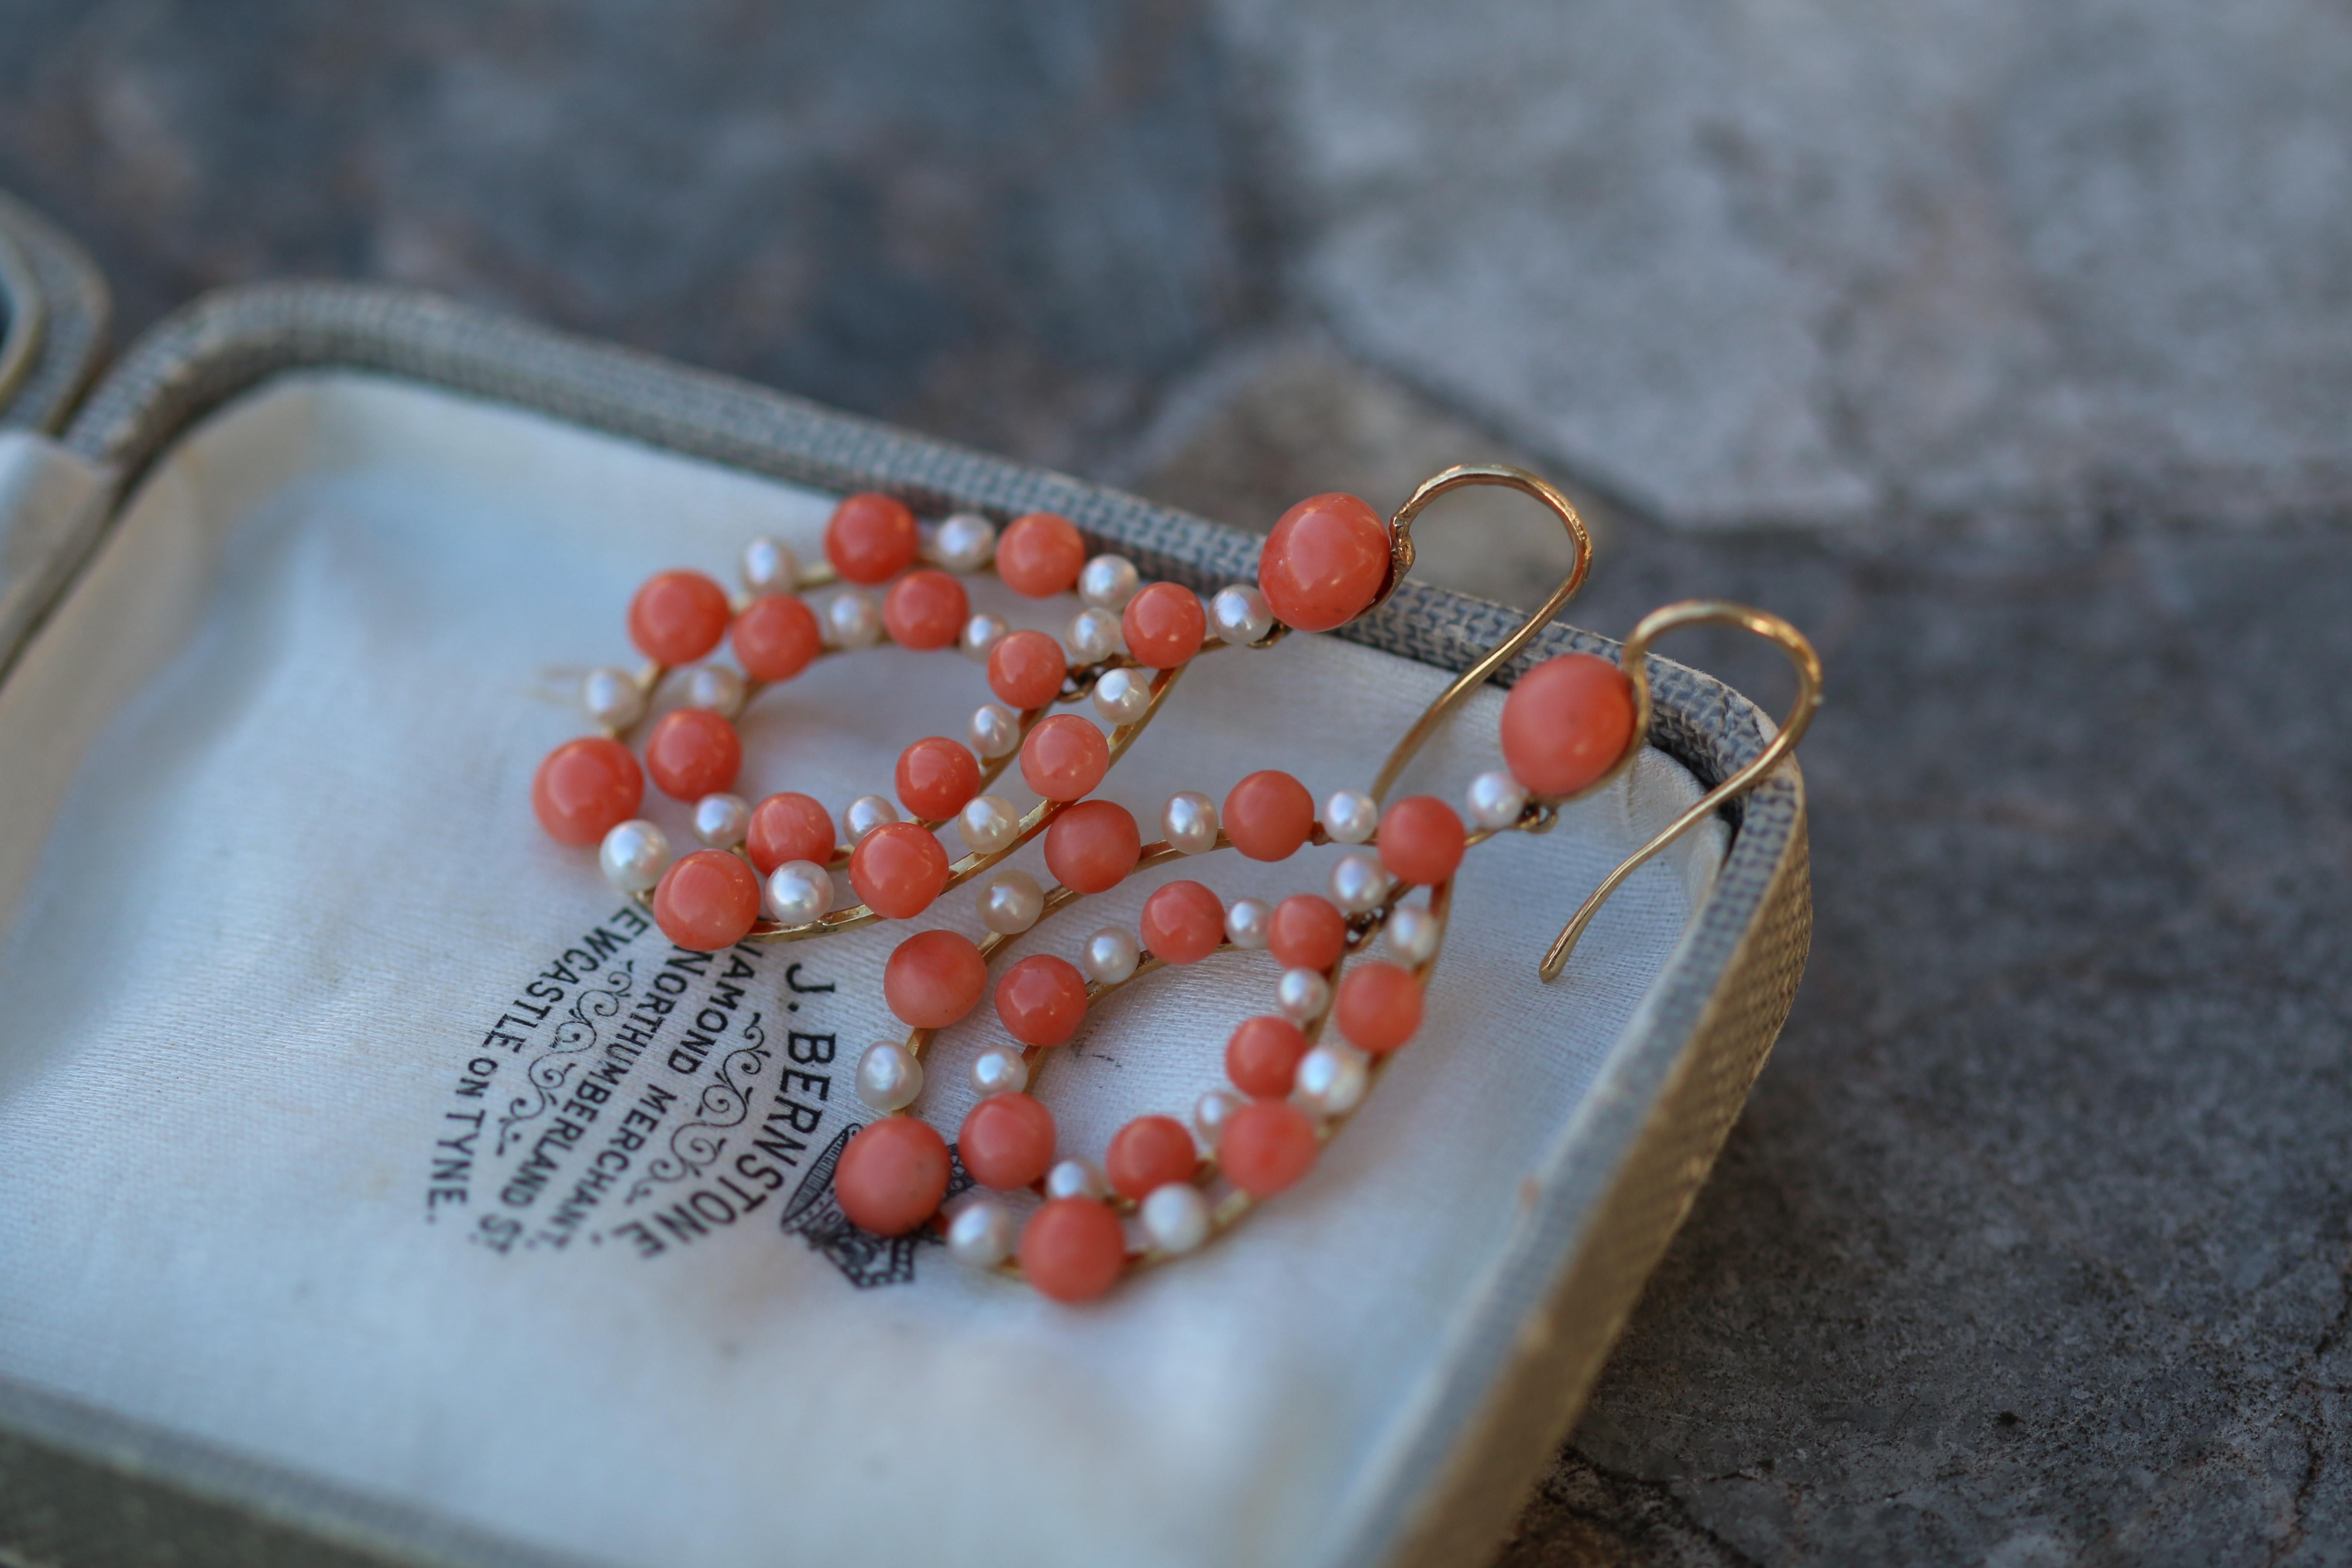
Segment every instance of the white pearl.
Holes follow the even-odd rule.
[[[833,906],[834,886],[827,869],[814,862],[803,860],[782,863],[768,877],[765,889],[766,901],[771,915],[783,927],[799,927],[820,920]]]
[[[1327,834],[1334,841],[1344,844],[1361,844],[1371,838],[1377,829],[1380,816],[1379,805],[1368,793],[1352,789],[1343,789],[1331,794],[1325,805],[1322,823]]]
[[[646,707],[646,696],[630,674],[618,668],[604,668],[592,670],[583,680],[583,703],[589,716],[600,724],[614,731],[627,730],[643,716]]]
[[[1321,974],[1310,969],[1296,968],[1285,971],[1277,985],[1276,1001],[1281,1012],[1295,1022],[1302,1024],[1322,1016],[1329,1005],[1330,995],[1328,984]]]
[[[1108,658],[1120,648],[1121,624],[1115,616],[1098,608],[1079,611],[1071,622],[1064,641],[1074,664],[1091,664]]]
[[[1228,939],[1238,947],[1248,949],[1264,949],[1268,943],[1272,909],[1264,900],[1245,898],[1235,901],[1226,910],[1225,931]]]
[[[797,557],[790,548],[773,538],[762,537],[752,540],[745,548],[740,564],[741,577],[747,587],[760,593],[790,591],[796,584],[798,570]]]
[[[1171,1255],[1181,1255],[1196,1249],[1210,1237],[1211,1213],[1204,1194],[1189,1181],[1166,1184],[1149,1194],[1140,1207],[1139,1215],[1144,1232],[1155,1248]]]
[[[1211,1150],[1215,1149],[1233,1116],[1241,1108],[1242,1102],[1237,1096],[1225,1089],[1212,1089],[1202,1094],[1196,1102],[1192,1116],[1192,1130],[1202,1147]]]
[[[1005,799],[991,795],[981,795],[969,801],[958,815],[957,826],[960,837],[971,852],[982,855],[994,854],[1011,847],[1021,831],[1022,816]]]
[[[1518,822],[1528,803],[1528,794],[1508,773],[1498,770],[1481,773],[1472,780],[1466,791],[1467,816],[1477,827],[1492,830],[1508,829]]]
[[[742,841],[748,829],[751,807],[741,797],[730,794],[715,793],[702,797],[696,803],[693,815],[693,829],[698,839],[708,847],[730,849]]]
[[[1186,791],[1171,796],[1162,813],[1162,830],[1167,842],[1184,855],[1198,855],[1213,849],[1220,831],[1217,804],[1201,792]]]
[[[1088,938],[1084,950],[1082,966],[1089,978],[1106,986],[1122,983],[1133,975],[1141,959],[1138,937],[1122,928],[1109,927],[1097,931]]]
[[[1077,586],[1082,601],[1089,606],[1116,613],[1122,610],[1140,589],[1139,571],[1127,557],[1108,552],[1087,561],[1080,572]]]
[[[1303,1109],[1321,1117],[1343,1116],[1355,1108],[1360,1101],[1369,1084],[1369,1064],[1364,1055],[1340,1044],[1323,1044],[1308,1051],[1298,1062],[1291,1099]]]
[[[872,646],[881,635],[882,622],[878,609],[870,595],[854,590],[839,593],[827,602],[823,618],[824,639],[830,646],[843,649],[857,649]]]
[[[912,1103],[920,1092],[925,1076],[921,1063],[904,1045],[894,1041],[882,1041],[870,1046],[861,1057],[856,1072],[856,1085],[858,1097],[872,1109],[885,1112],[895,1112]]]
[[[1008,755],[1020,745],[1021,734],[1018,716],[1000,704],[987,702],[976,710],[969,725],[968,735],[976,752],[984,759],[993,760]]]
[[[952,573],[971,573],[985,565],[993,554],[996,531],[987,519],[974,512],[953,513],[940,522],[933,541],[934,554],[940,564]]]
[[[1392,911],[1383,928],[1383,940],[1389,952],[1410,968],[1427,962],[1435,954],[1442,933],[1441,921],[1425,908],[1419,906],[1403,906]]]
[[[1012,1253],[1015,1233],[1013,1219],[1006,1205],[993,1197],[976,1195],[959,1206],[948,1222],[946,1240],[952,1258],[976,1269],[992,1269]]]
[[[599,862],[604,874],[615,888],[626,892],[643,891],[654,888],[669,864],[670,852],[665,833],[653,823],[640,819],[623,822],[607,832],[599,847]]]
[[[1107,1185],[1100,1173],[1087,1161],[1077,1158],[1067,1158],[1055,1163],[1045,1177],[1045,1195],[1050,1199],[1071,1197],[1100,1198],[1106,1194]]]
[[[731,668],[717,666],[703,666],[693,669],[688,678],[687,700],[688,706],[712,710],[730,720],[741,710],[746,694],[743,678]]]
[[[984,613],[971,616],[965,624],[960,635],[959,645],[963,655],[974,663],[985,665],[996,644],[1010,633],[1010,626],[1002,617]]]
[[[1126,667],[1107,671],[1097,682],[1092,695],[1095,707],[1103,719],[1115,725],[1131,723],[1141,718],[1150,706],[1152,695],[1149,679],[1139,671]]]
[[[1387,896],[1390,879],[1378,860],[1370,855],[1357,853],[1344,857],[1332,871],[1330,884],[1334,902],[1345,913],[1363,913],[1377,908]]]
[[[1005,869],[988,880],[981,889],[978,899],[979,913],[983,924],[992,932],[1008,936],[1028,931],[1043,914],[1044,892],[1034,877],[1017,869]]]
[[[1234,584],[1220,590],[1210,602],[1209,617],[1215,635],[1230,646],[1246,646],[1256,642],[1271,632],[1274,617],[1270,605],[1262,593],[1255,587]]]
[[[876,827],[900,820],[897,807],[887,798],[876,795],[868,795],[856,798],[845,813],[844,823],[848,841],[853,847]]]
[[[1016,1093],[1026,1089],[1030,1073],[1023,1053],[1015,1048],[999,1046],[983,1050],[972,1062],[971,1079],[977,1094],[983,1098],[999,1093]]]

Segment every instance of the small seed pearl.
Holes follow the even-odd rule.
[[[1330,998],[1329,988],[1323,976],[1311,970],[1300,968],[1286,971],[1277,984],[1276,998],[1280,1011],[1295,1022],[1302,1024],[1319,1016],[1328,1009]]]
[[[925,1073],[920,1062],[900,1042],[882,1041],[869,1047],[859,1060],[856,1075],[856,1094],[869,1108],[887,1113],[903,1109],[919,1095]]]
[[[1120,984],[1132,976],[1140,961],[1139,946],[1136,937],[1123,928],[1110,927],[1097,931],[1088,938],[1084,951],[1082,966],[1090,979],[1106,985]]]
[[[765,899],[771,915],[785,927],[798,927],[817,921],[831,909],[835,889],[826,868],[814,862],[803,860],[781,864],[766,881]]]
[[[643,716],[646,706],[645,695],[626,671],[610,668],[593,669],[583,680],[583,701],[587,713],[595,721],[614,731],[626,730]]]
[[[1108,553],[1094,557],[1082,567],[1078,580],[1079,597],[1089,606],[1115,614],[1122,610],[1140,589],[1140,575],[1135,564],[1124,556]]]
[[[960,1205],[948,1223],[947,1242],[951,1257],[961,1263],[978,1269],[992,1269],[1011,1255],[1016,1231],[1013,1217],[1005,1205],[992,1197],[979,1194]]]
[[[1097,681],[1093,694],[1093,702],[1098,713],[1114,725],[1127,724],[1140,719],[1150,704],[1151,693],[1149,681],[1134,669],[1120,668],[1107,672]]]
[[[844,591],[827,602],[824,617],[824,638],[830,646],[844,649],[856,649],[872,646],[881,635],[882,622],[879,610],[871,597],[856,591]]]
[[[1508,829],[1520,819],[1528,799],[1525,791],[1508,773],[1498,770],[1481,773],[1473,779],[1465,795],[1466,815],[1477,827],[1492,830]]]
[[[1121,630],[1119,621],[1108,612],[1097,609],[1081,610],[1071,621],[1065,641],[1073,663],[1091,664],[1110,657],[1120,647]]]
[[[745,687],[741,676],[732,669],[717,666],[697,668],[688,678],[688,704],[692,707],[709,710],[731,720],[740,712],[745,700]]]
[[[798,572],[797,558],[792,550],[775,539],[763,537],[752,540],[745,548],[740,564],[741,577],[747,587],[756,592],[790,591],[796,582]]]
[[[1214,1151],[1232,1117],[1241,1107],[1242,1102],[1238,1096],[1223,1089],[1212,1089],[1202,1094],[1196,1102],[1192,1114],[1192,1124],[1196,1137],[1206,1150]]]
[[[1033,926],[1043,913],[1044,891],[1034,878],[1015,868],[1001,871],[982,887],[977,902],[982,921],[992,933],[1016,935]]]
[[[1045,1179],[1046,1196],[1050,1199],[1071,1197],[1101,1198],[1108,1189],[1101,1174],[1091,1163],[1078,1157],[1058,1161],[1049,1171]]]
[[[971,661],[984,666],[996,643],[1009,634],[1011,627],[1002,617],[987,614],[977,614],[967,620],[959,638],[959,647],[965,657]]]
[[[1010,847],[1020,834],[1021,816],[1012,805],[1002,798],[989,794],[974,797],[960,811],[957,821],[958,834],[969,850],[981,855],[995,854]]]
[[[973,512],[958,512],[942,521],[933,541],[935,555],[940,564],[951,572],[971,573],[985,565],[993,553],[996,531],[987,519]]]
[[[1220,590],[1210,602],[1210,620],[1216,636],[1229,645],[1246,646],[1256,643],[1271,631],[1274,618],[1270,605],[1259,590],[1248,585],[1234,584]]]
[[[1140,1207],[1139,1215],[1145,1234],[1155,1247],[1170,1255],[1183,1255],[1195,1249],[1209,1238],[1212,1216],[1204,1195],[1189,1182],[1165,1184],[1150,1194]]]
[[[1225,920],[1226,937],[1238,947],[1248,949],[1263,949],[1267,945],[1272,919],[1272,910],[1264,901],[1254,899],[1244,899],[1235,901],[1228,908]]]
[[[604,875],[617,889],[625,892],[640,892],[655,887],[670,862],[670,851],[665,834],[655,825],[643,819],[622,822],[607,832],[600,845],[599,860]]]
[[[970,1072],[974,1089],[982,1098],[999,1093],[1021,1092],[1026,1089],[1029,1078],[1028,1068],[1022,1053],[1018,1050],[1000,1046],[983,1050],[975,1059]]]
[[[1021,735],[1018,717],[1008,709],[994,703],[987,703],[976,710],[969,725],[968,734],[975,752],[985,759],[992,760],[1011,754],[1020,744]]]
[[[707,847],[722,849],[730,848],[742,841],[749,827],[751,811],[748,803],[736,795],[720,793],[704,795],[694,807],[693,826],[697,838]]]
[[[889,800],[877,795],[868,795],[856,798],[845,813],[844,823],[848,841],[853,847],[877,827],[900,820],[898,809]]]
[[[1198,855],[1213,849],[1219,834],[1218,809],[1213,800],[1200,792],[1186,791],[1172,795],[1162,814],[1162,829],[1167,842],[1185,855]]]
[[[1441,933],[1440,921],[1423,907],[1407,906],[1393,910],[1383,927],[1383,940],[1388,951],[1400,962],[1410,967],[1426,963],[1435,952]]]
[[[1333,793],[1325,805],[1323,825],[1328,835],[1336,842],[1346,844],[1361,844],[1370,839],[1379,826],[1380,808],[1369,794],[1359,790],[1346,789]]]
[[[1361,853],[1346,856],[1333,869],[1330,884],[1334,901],[1344,913],[1363,913],[1378,907],[1387,895],[1389,879],[1385,870],[1375,858]]]
[[[1326,1043],[1310,1050],[1299,1061],[1291,1099],[1303,1109],[1319,1117],[1345,1116],[1360,1102],[1369,1082],[1368,1061],[1361,1054],[1345,1046]]]

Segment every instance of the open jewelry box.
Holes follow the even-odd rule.
[[[1076,1310],[957,1267],[932,1244],[872,1245],[827,1217],[824,1152],[864,1113],[848,1081],[858,1047],[897,1033],[878,996],[888,926],[770,950],[733,982],[765,1017],[767,1049],[694,1048],[676,1024],[624,1086],[657,1124],[627,1179],[583,1207],[531,1177],[527,1072],[548,1023],[530,987],[619,965],[705,1000],[728,963],[688,971],[578,853],[548,843],[525,804],[537,760],[584,725],[571,703],[582,668],[628,659],[621,613],[636,581],[672,564],[722,573],[748,538],[772,533],[810,553],[840,492],[892,490],[922,513],[1059,511],[1145,572],[1204,591],[1254,576],[1256,537],[720,378],[391,290],[313,284],[225,292],[152,331],[79,401],[103,299],[53,232],[0,207],[9,333],[0,352],[0,1557],[34,1562],[1451,1563],[1489,1552],[1558,1440],[1715,1154],[1790,1004],[1811,935],[1801,778],[1793,763],[1630,879],[1552,986],[1536,964],[1557,924],[1623,854],[1768,743],[1770,721],[1706,676],[1654,659],[1653,745],[1619,786],[1570,808],[1552,833],[1470,857],[1423,1028],[1307,1180],[1213,1247]],[[1103,792],[1136,808],[1283,766],[1318,793],[1363,783],[1423,704],[1519,622],[1517,613],[1413,583],[1348,632],[1205,660]],[[746,715],[746,794],[799,788],[832,804],[883,786],[899,745],[958,727],[980,689],[971,666],[892,651],[824,665]],[[1143,984],[1066,1049],[1038,1090],[1090,1151],[1128,1114],[1181,1108],[1215,1079],[1225,1030],[1262,1005],[1269,971],[1239,953]],[[1457,714],[1404,782],[1449,797],[1492,758],[1498,689]],[[1228,898],[1319,887],[1334,851],[1199,872]],[[960,1070],[992,1028],[971,1019],[941,1035],[929,1094],[947,1127],[971,1099]],[[1522,660],[1616,645],[1557,626]],[[1098,915],[1121,921],[1173,868],[1106,897]],[[1041,936],[1043,952],[1079,943],[1096,920]]]

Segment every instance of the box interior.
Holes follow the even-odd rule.
[[[1439,1401],[1464,1325],[1497,1284],[1518,1222],[1721,862],[1727,833],[1712,823],[1631,879],[1555,985],[1537,980],[1541,950],[1587,889],[1699,793],[1687,771],[1656,751],[1554,829],[1472,851],[1423,1028],[1307,1181],[1201,1253],[1076,1310],[957,1267],[936,1244],[864,1251],[824,1232],[823,1153],[866,1113],[851,1091],[857,1051],[898,1034],[877,982],[903,925],[688,963],[530,818],[527,789],[540,757],[586,726],[572,702],[583,669],[631,660],[622,617],[635,583],[671,564],[725,574],[746,539],[769,532],[814,555],[833,498],[456,394],[343,372],[281,376],[198,426],[142,480],[101,550],[0,691],[0,1375],[524,1542],[590,1559],[687,1564],[955,1555],[1058,1563],[1300,1563],[1329,1555]],[[1204,657],[1101,792],[1153,823],[1167,795],[1282,766],[1318,794],[1364,783],[1446,674],[1330,637],[1294,637],[1274,649]],[[1272,960],[1232,952],[1152,977],[1101,1010],[1037,1080],[1070,1152],[1095,1157],[1129,1116],[1184,1110],[1220,1079],[1225,1034],[1271,1002]],[[898,750],[921,734],[960,735],[985,682],[961,657],[886,648],[819,664],[749,710],[742,793],[886,794]],[[1152,872],[1044,922],[1013,952],[1065,954],[1179,876],[1233,898],[1320,889],[1337,850],[1265,866],[1225,853]],[[597,994],[673,997],[673,1011],[587,1121],[567,1023],[614,1032]],[[1492,690],[1449,725],[1401,786],[1451,797],[1496,759]],[[1003,1037],[986,1005],[935,1045],[922,1110],[952,1138],[973,1054]],[[977,578],[975,605],[1058,632],[1076,605],[1019,601]],[[980,931],[967,891],[915,923]],[[649,814],[686,843],[685,810],[648,790]]]

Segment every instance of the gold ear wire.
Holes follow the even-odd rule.
[[[1410,531],[1417,516],[1440,496],[1459,488],[1494,484],[1531,496],[1559,517],[1570,537],[1574,553],[1570,571],[1554,593],[1521,626],[1465,671],[1429,706],[1396,746],[1379,773],[1370,792],[1375,802],[1381,802],[1400,773],[1446,717],[1554,619],[1580,589],[1590,570],[1591,539],[1574,507],[1560,491],[1536,475],[1510,465],[1454,465],[1420,484],[1394,515],[1390,524],[1391,563],[1387,584],[1370,609],[1375,610],[1400,588],[1416,559]]]
[[[1634,693],[1635,717],[1633,739],[1618,765],[1578,795],[1589,795],[1622,773],[1646,742],[1653,711],[1645,658],[1652,642],[1667,631],[1701,623],[1736,626],[1772,642],[1787,656],[1795,670],[1799,689],[1793,706],[1775,736],[1753,760],[1722,781],[1644,846],[1616,868],[1582,904],[1545,954],[1538,972],[1546,983],[1556,978],[1600,908],[1632,873],[1731,799],[1752,789],[1793,750],[1822,704],[1822,666],[1813,647],[1789,622],[1765,612],[1723,600],[1692,600],[1664,606],[1644,616],[1623,644],[1621,662]]]

